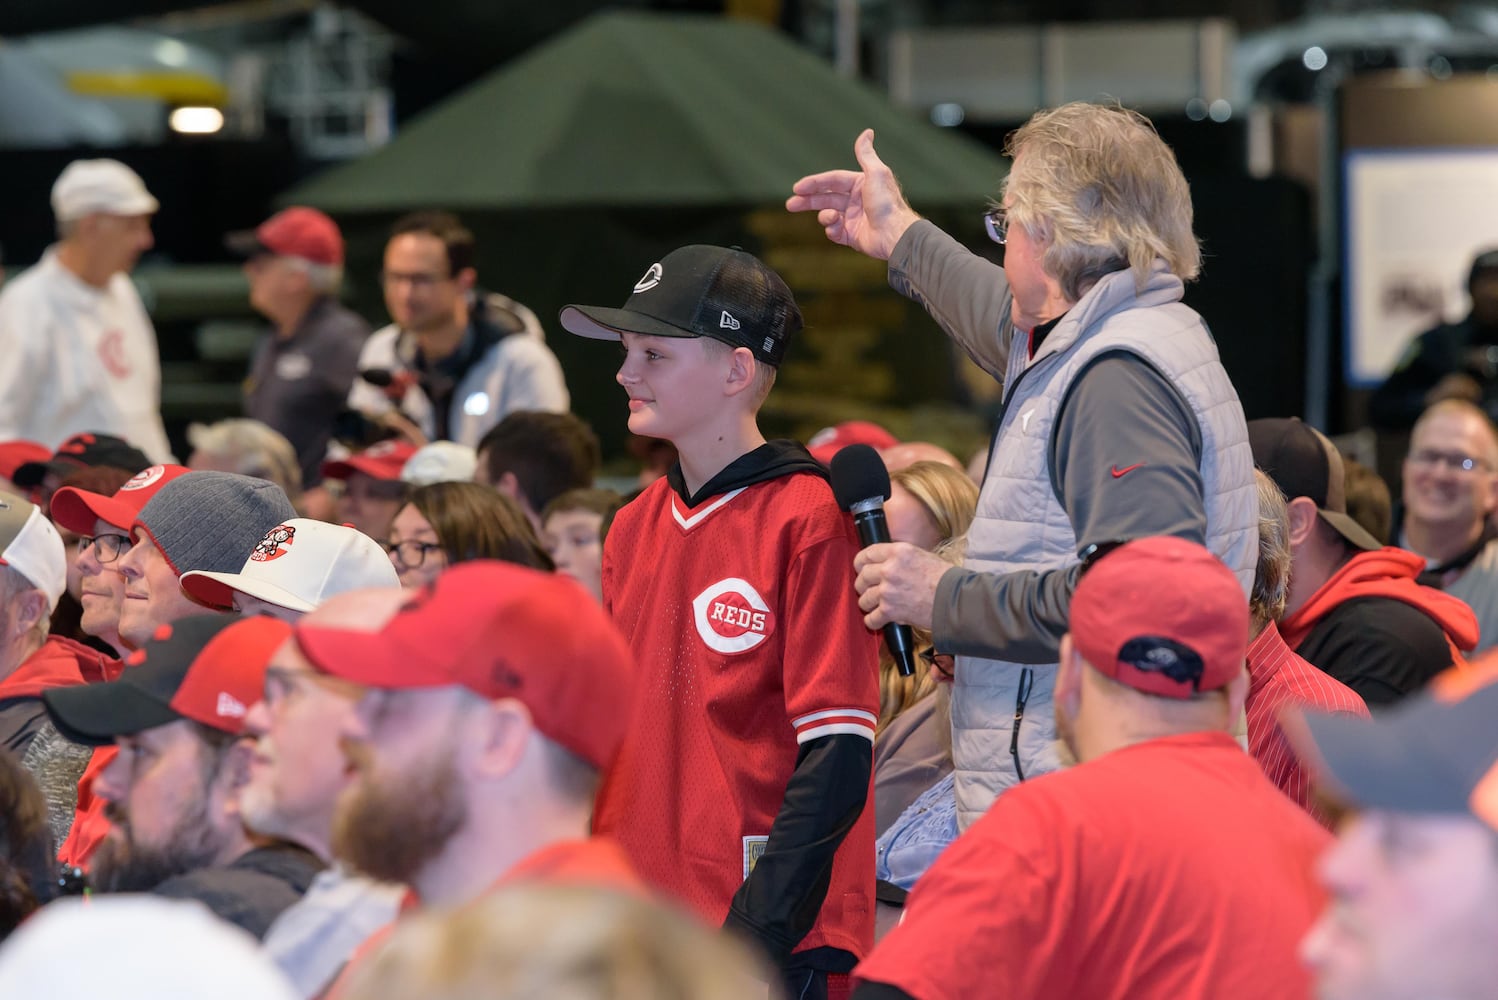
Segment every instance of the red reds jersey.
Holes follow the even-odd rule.
[[[852,565],[857,549],[850,520],[837,508],[824,478],[798,472],[709,497],[691,509],[663,478],[619,512],[608,533],[603,563],[604,604],[631,644],[640,672],[631,709],[633,725],[601,789],[595,812],[595,829],[618,840],[646,880],[715,924],[723,922],[735,893],[748,876],[772,829],[802,744],[827,735],[850,734],[872,741],[877,713],[877,637],[864,628],[857,604]],[[795,950],[829,946],[862,956],[873,943],[873,809],[866,807],[838,849],[818,922]]]

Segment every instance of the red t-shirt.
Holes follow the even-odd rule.
[[[905,918],[855,971],[856,979],[889,984],[920,1000],[983,997],[1113,1000],[1248,1000],[1307,997],[1311,983],[1296,957],[1298,943],[1321,909],[1324,896],[1311,875],[1314,860],[1331,843],[1331,835],[1269,783],[1256,764],[1226,733],[1197,733],[1136,743],[1069,770],[1043,775],[1010,789],[939,857],[908,898]]]
[[[595,811],[595,829],[617,839],[648,882],[715,926],[723,922],[775,822],[802,743],[836,733],[872,739],[877,716],[877,636],[864,628],[853,583],[857,545],[849,518],[837,508],[826,480],[811,474],[790,474],[730,491],[689,509],[664,478],[619,512],[609,531],[603,562],[604,604],[630,644],[639,669],[628,732],[614,764],[605,774]],[[865,808],[835,854],[829,888],[816,923],[795,950],[831,946],[862,957],[873,944],[874,809]]]
[[[1319,711],[1343,713],[1368,718],[1370,712],[1358,693],[1297,655],[1283,640],[1274,622],[1269,623],[1246,651],[1251,684],[1246,701],[1248,748],[1272,783],[1324,825],[1330,825],[1331,817],[1319,809],[1312,792],[1311,775],[1301,764],[1279,722],[1280,714],[1286,708],[1303,707]]]

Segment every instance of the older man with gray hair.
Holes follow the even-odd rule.
[[[46,797],[50,824],[56,844],[66,838],[73,820],[76,785],[90,758],[91,749],[63,737],[49,721],[41,698],[44,691],[104,680],[113,662],[93,648],[60,636],[49,636],[49,619],[66,586],[67,561],[65,547],[57,530],[34,505],[9,493],[0,493],[0,747],[13,753],[34,776]]]
[[[816,213],[829,238],[889,263],[890,285],[925,305],[950,337],[1004,386],[1003,409],[962,568],[904,543],[871,546],[859,555],[857,584],[869,628],[895,621],[931,628],[938,648],[958,654],[952,705],[959,824],[965,826],[981,815],[997,794],[1020,780],[1056,768],[1051,690],[1073,590],[1086,560],[1122,540],[1164,534],[1204,544],[1234,572],[1247,594],[1254,574],[1257,512],[1252,460],[1242,408],[1202,318],[1180,301],[1201,266],[1188,187],[1174,156],[1144,117],[1121,108],[1077,103],[1038,113],[1008,141],[1013,164],[998,204],[982,215],[989,237],[1005,248],[1002,269],[977,256],[913,211],[866,130],[854,144],[859,170],[834,170],[800,179],[786,207]]]
[[[344,263],[344,240],[334,220],[316,209],[298,206],[280,211],[251,232],[231,234],[228,244],[245,257],[244,272],[250,284],[250,304],[271,322],[273,328],[257,347],[245,388],[245,413],[285,436],[296,449],[303,487],[311,489],[321,483],[320,467],[332,435],[334,423],[357,373],[359,355],[371,327],[359,316],[338,302]]]
[[[60,241],[47,251],[38,265],[5,284],[0,298],[0,434],[0,439],[29,439],[54,447],[74,434],[104,430],[124,438],[156,462],[171,461],[170,448],[160,416],[160,365],[154,328],[128,275],[142,254],[154,245],[150,222],[159,205],[136,172],[114,159],[95,159],[70,162],[56,181],[50,195]]]

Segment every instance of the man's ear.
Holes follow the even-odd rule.
[[[1061,639],[1058,664],[1053,694],[1055,701],[1062,704],[1073,719],[1080,700],[1082,659],[1076,650],[1071,634],[1067,633]]]
[[[1292,549],[1297,549],[1310,539],[1316,530],[1319,520],[1318,509],[1314,501],[1307,497],[1297,497],[1290,500],[1287,505],[1289,524],[1289,539]]]
[[[13,640],[27,634],[50,615],[46,597],[40,590],[30,589],[22,592],[11,602],[15,613],[12,623],[12,633],[8,638]]]
[[[500,475],[492,487],[497,491],[517,501],[521,500],[520,484],[516,475],[511,471],[507,470]]]
[[[506,698],[490,703],[478,716],[474,732],[469,734],[473,740],[469,757],[477,774],[485,778],[500,778],[514,771],[523,759],[535,728],[529,711],[523,703],[514,698]]]
[[[460,291],[466,293],[472,290],[476,283],[476,270],[471,267],[460,269],[454,276],[453,279]]]
[[[732,352],[725,387],[726,395],[734,396],[753,387],[756,378],[759,362],[748,348],[736,347]]]

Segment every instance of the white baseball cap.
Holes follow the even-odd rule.
[[[437,441],[421,447],[408,459],[401,471],[401,481],[419,486],[442,482],[467,482],[473,479],[477,466],[476,451],[472,448],[452,441]]]
[[[48,598],[49,610],[55,610],[59,600],[66,588],[67,562],[66,548],[57,530],[36,506],[21,498],[8,493],[0,492],[0,565],[10,566]]]
[[[51,198],[54,215],[58,221],[71,221],[95,213],[128,216],[151,214],[159,209],[159,201],[149,193],[140,177],[131,168],[113,159],[75,160],[65,168],[52,187]]]
[[[249,934],[217,918],[199,902],[162,899],[145,895],[111,894],[85,900],[65,899],[49,903],[15,931],[0,950],[0,995],[11,997],[109,996],[112,1000],[157,1000],[174,997],[213,997],[217,1000],[293,1000],[299,995]]]
[[[330,597],[349,590],[374,587],[399,587],[399,577],[384,549],[371,538],[352,527],[296,517],[270,529],[256,545],[239,573],[190,571],[180,576],[181,589],[197,601],[214,607],[231,608],[235,591],[295,611],[308,613]]]

